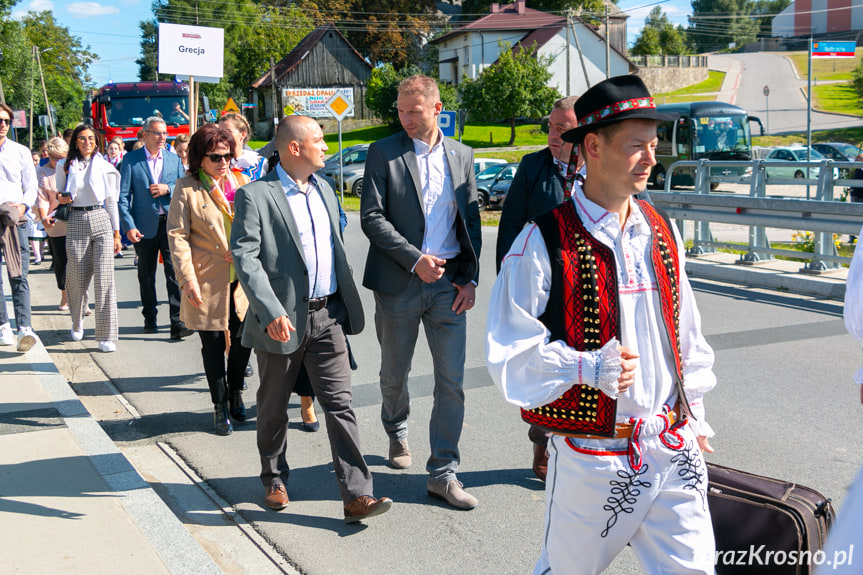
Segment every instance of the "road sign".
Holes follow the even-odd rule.
[[[339,122],[351,113],[353,112],[354,104],[340,92],[336,92],[326,103],[326,107],[330,112]]]
[[[437,118],[437,123],[444,136],[452,138],[456,137],[456,111],[441,111]]]
[[[768,84],[763,87],[763,93],[765,97],[769,96],[770,92]]]
[[[826,58],[855,57],[856,41],[818,41],[812,43],[812,58]]]
[[[240,113],[240,110],[233,98],[229,98],[228,102],[221,112],[222,117],[223,116],[228,113]]]
[[[208,112],[207,116],[208,120],[209,120],[214,122],[218,120],[216,110],[212,109]]]
[[[28,126],[26,116],[26,112],[23,110],[14,110],[12,118],[12,128],[27,128]]]

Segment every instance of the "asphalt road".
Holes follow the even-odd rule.
[[[751,115],[759,117],[764,124],[766,133],[773,135],[794,132],[805,132],[807,127],[806,108],[807,78],[797,78],[793,63],[780,52],[757,52],[715,56],[710,56],[711,67],[740,71],[740,77],[732,103],[747,110]],[[811,115],[812,130],[843,128],[863,125],[863,119],[843,115],[822,113],[813,111]],[[765,86],[769,87],[769,96],[765,98],[763,91]],[[753,124],[753,135],[758,135],[758,129]]]
[[[56,311],[57,296],[51,275],[44,265],[32,273],[35,323],[53,356],[86,402],[97,402],[104,389],[81,384],[84,353],[91,356],[141,418],[111,412],[101,415],[108,432],[121,448],[137,449],[166,441],[201,478],[229,503],[282,555],[302,573],[408,574],[419,573],[521,574],[530,572],[539,552],[544,508],[544,486],[530,472],[531,448],[517,410],[504,402],[486,372],[483,356],[483,335],[488,296],[493,282],[495,229],[484,229],[483,268],[476,309],[469,313],[466,379],[467,400],[459,477],[480,502],[475,511],[454,511],[426,497],[424,463],[429,454],[427,424],[432,402],[432,362],[423,339],[418,345],[411,374],[411,444],[415,463],[409,470],[393,471],[385,465],[387,441],[379,420],[379,348],[374,334],[372,293],[361,289],[370,328],[351,340],[360,368],[354,375],[354,403],[362,436],[362,447],[375,478],[375,494],[391,496],[397,503],[389,513],[364,524],[345,526],[324,429],[313,435],[298,430],[298,401],[288,410],[293,420],[287,457],[294,468],[288,486],[291,505],[279,514],[263,508],[254,430],[256,376],[250,379],[246,399],[252,419],[228,438],[212,433],[212,413],[196,335],[178,344],[168,341],[167,304],[160,305],[160,334],[143,334],[135,269],[130,256],[116,262],[121,337],[116,354],[99,354],[92,339],[93,318],[87,318],[84,344],[68,342],[68,317]],[[705,335],[716,351],[717,388],[707,396],[708,421],[716,431],[714,462],[797,482],[815,488],[840,503],[863,458],[859,391],[850,378],[861,362],[860,346],[844,331],[841,303],[694,279]],[[357,275],[361,275],[367,242],[361,232],[357,214],[350,213],[346,244]],[[639,573],[629,549],[606,572],[616,574]],[[204,512],[193,509],[183,520],[194,524]],[[158,290],[164,302],[163,280]]]

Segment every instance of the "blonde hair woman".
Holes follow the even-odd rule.
[[[252,181],[257,180],[268,172],[268,160],[246,146],[251,134],[250,125],[243,115],[235,113],[227,113],[219,121],[219,126],[229,131],[235,140],[234,157],[231,163],[231,167],[234,172],[240,172],[246,176]]]
[[[50,216],[59,205],[55,176],[58,162],[62,161],[68,154],[68,146],[61,137],[53,137],[47,144],[47,152],[48,162],[37,169],[38,196],[35,210],[45,229],[51,250],[54,271],[57,287],[61,292],[61,299],[58,310],[63,311],[69,310],[65,282],[67,262],[66,251],[66,222]]]

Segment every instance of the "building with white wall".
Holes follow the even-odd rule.
[[[548,85],[557,89],[563,95],[580,95],[589,87],[608,77],[636,72],[637,68],[622,51],[613,45],[607,45],[605,38],[595,27],[575,16],[571,18],[569,27],[565,17],[527,8],[524,0],[517,0],[513,5],[492,4],[490,14],[431,40],[431,44],[437,45],[440,80],[457,85],[465,78],[474,79],[486,68],[496,63],[506,42],[514,50],[536,46],[538,56],[549,56],[553,59],[550,69],[552,73]],[[623,38],[625,38],[625,17],[616,16],[615,20],[624,26]]]
[[[776,16],[772,21],[771,30],[772,36],[788,38],[795,37],[834,35],[850,40],[855,38],[863,28],[863,0],[796,0]]]

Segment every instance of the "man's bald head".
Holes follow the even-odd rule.
[[[293,115],[283,118],[279,123],[275,141],[279,154],[281,167],[293,178],[304,180],[311,174],[324,166],[324,154],[327,149],[321,128],[314,119],[306,116]]]
[[[292,115],[285,117],[279,122],[275,140],[275,144],[281,156],[287,148],[291,141],[300,142],[304,140],[310,129],[314,127],[319,127],[317,123],[314,119],[307,116]]]

